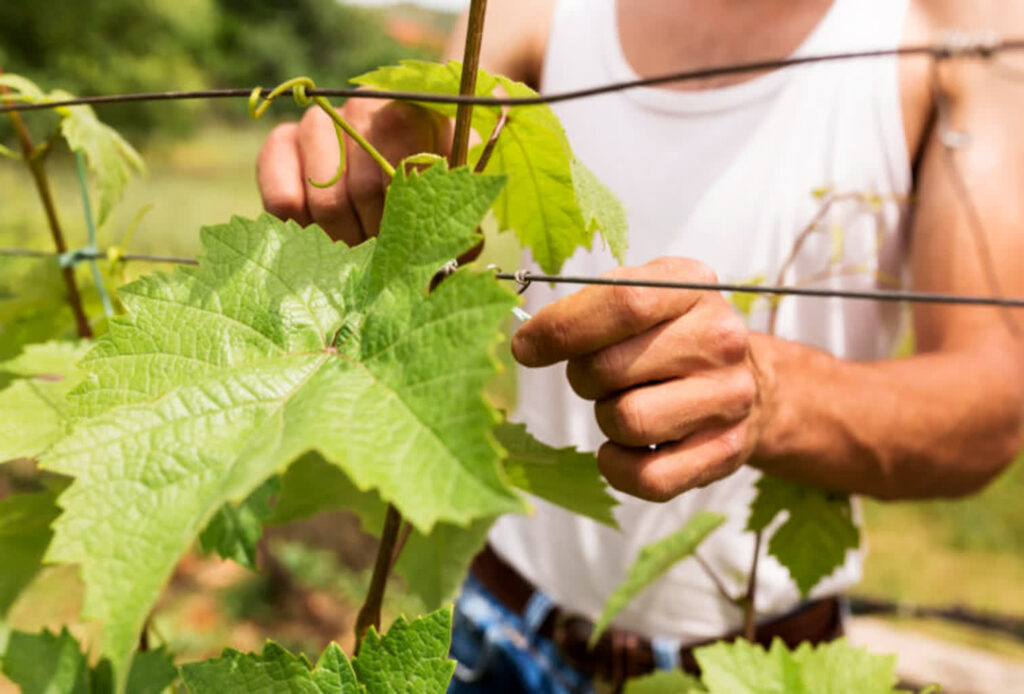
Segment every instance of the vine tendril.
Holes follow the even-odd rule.
[[[306,180],[312,185],[319,188],[327,188],[338,182],[344,173],[346,158],[345,134],[369,154],[373,159],[390,178],[394,177],[395,169],[378,150],[374,147],[337,112],[326,97],[322,96],[309,97],[307,90],[316,88],[315,82],[310,77],[300,76],[285,81],[269,92],[266,97],[262,99],[263,87],[257,86],[249,93],[248,108],[251,118],[258,119],[265,113],[274,99],[284,93],[290,91],[297,105],[304,108],[314,103],[330,118],[334,126],[339,148],[339,164],[335,174],[329,181],[317,182],[310,177]]]

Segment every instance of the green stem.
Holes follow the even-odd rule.
[[[345,120],[331,105],[325,97],[317,96],[312,99],[331,119],[339,127],[355,141],[360,147],[366,151],[389,177],[393,178],[395,174],[395,169],[378,150]],[[343,143],[338,143],[343,147]]]
[[[460,90],[460,95],[469,96],[475,94],[486,9],[486,0],[471,0],[466,39],[463,57]],[[465,165],[468,157],[469,137],[473,108],[472,104],[458,104],[450,162],[453,167]]]
[[[37,192],[42,203],[57,253],[62,254],[67,252],[67,247],[57,213],[48,177],[44,165],[45,157],[34,156],[36,149],[30,134],[19,113],[12,111],[7,113],[16,133],[22,150],[22,158],[31,173]],[[84,309],[74,276],[74,268],[69,266],[62,269],[67,295],[67,299],[75,319],[78,336],[82,338],[93,338],[93,333]],[[6,95],[7,91],[4,87],[4,103],[8,102]]]
[[[355,627],[356,647],[356,655],[364,637],[371,626],[380,629],[381,611],[388,577],[395,555],[395,550],[402,521],[401,513],[393,505],[389,504],[385,519],[369,589],[365,600],[358,614]]]

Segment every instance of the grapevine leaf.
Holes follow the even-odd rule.
[[[3,568],[0,572],[0,619],[2,619],[19,594],[32,580],[42,567],[42,559],[52,536],[50,525],[59,513],[55,498],[64,484],[53,481],[47,488],[39,492],[14,495],[0,502],[0,556]]]
[[[763,647],[739,639],[731,643],[721,642],[697,649],[695,655],[702,672],[702,679],[710,694],[838,694],[848,692],[863,694],[889,694],[896,691],[895,657],[873,655],[862,649],[853,648],[843,639],[814,647],[805,643],[792,652],[777,638],[767,652]]]
[[[45,449],[62,433],[72,414],[72,408],[66,398],[85,375],[75,366],[88,347],[86,342],[53,342],[26,346],[24,352],[16,357],[0,364],[0,372],[14,378],[0,394],[0,462],[23,457],[35,457]]]
[[[447,657],[450,641],[451,609],[444,609],[410,622],[399,616],[383,638],[372,628],[362,643],[359,655],[350,661],[336,643],[330,644],[313,669],[304,658],[294,655],[275,643],[268,642],[262,654],[245,654],[227,648],[219,658],[181,666],[182,677],[191,694],[220,694],[224,692],[251,691],[311,694],[441,694],[445,690],[456,665]]]
[[[165,690],[178,679],[178,670],[174,663],[171,654],[163,647],[142,653],[137,653],[134,657],[128,679],[128,684],[126,690],[129,694],[159,694]],[[112,683],[109,691],[114,692]],[[96,694],[95,686],[92,694]]]
[[[498,138],[485,171],[508,174],[508,184],[498,200],[495,210],[500,226],[513,230],[522,245],[530,249],[535,260],[545,272],[556,273],[578,247],[591,248],[594,229],[585,222],[577,201],[573,175],[572,155],[564,130],[550,107],[543,105],[510,110],[505,128]],[[496,78],[510,97],[532,97],[538,94],[525,85],[500,76]]]
[[[201,549],[207,553],[215,552],[223,558],[232,560],[252,570],[256,570],[256,546],[262,534],[263,523],[271,514],[271,497],[278,491],[279,481],[276,477],[272,477],[258,487],[240,504],[228,503],[221,507],[199,537]]]
[[[808,487],[770,476],[763,476],[757,483],[758,494],[752,505],[747,527],[752,532],[763,531],[781,511],[786,511],[788,516],[773,534],[768,545],[768,550],[789,572],[802,594],[806,596],[821,579],[829,575],[844,562],[847,550],[859,547],[859,530],[853,519],[851,504],[847,496]]]
[[[599,473],[594,455],[578,452],[573,448],[554,449],[536,440],[522,424],[505,423],[495,428],[495,436],[508,453],[505,468],[511,483],[521,489],[569,510],[614,528],[618,526],[611,510],[619,503],[609,493],[603,478]]]
[[[427,609],[434,609],[449,601],[465,577],[470,563],[483,546],[494,518],[481,518],[464,527],[439,522],[427,536],[416,530],[412,532],[395,566],[395,572],[405,580],[408,591],[420,599]],[[357,514],[365,531],[379,536],[387,506],[375,492],[362,492],[355,488],[343,473],[316,454],[307,454],[291,465],[283,477],[276,507],[268,522],[274,524],[290,522],[331,510],[347,509]]]
[[[409,623],[402,617],[397,618],[383,638],[371,627],[361,644],[359,654],[352,663],[360,682],[366,686],[368,694],[424,694],[445,692],[455,668],[455,662],[448,658],[451,634],[452,611],[447,607]]]
[[[95,177],[100,190],[98,224],[103,224],[112,208],[120,199],[124,189],[133,172],[143,172],[145,167],[141,156],[118,132],[100,121],[91,107],[85,105],[54,107],[61,118],[60,127],[61,133],[72,151],[83,150],[89,168]],[[0,84],[12,90],[24,101],[39,103],[50,101],[62,101],[74,98],[72,94],[59,90],[47,93],[30,80],[21,76],[9,73],[0,76]]]
[[[602,633],[628,603],[675,564],[693,554],[704,539],[725,521],[725,515],[701,511],[692,516],[683,528],[663,539],[644,547],[630,568],[627,578],[612,594],[607,600],[603,611],[595,626],[590,638],[591,647],[596,644]]]
[[[459,95],[462,66],[457,60],[441,63],[417,60],[401,60],[397,66],[385,66],[351,79],[352,83],[380,90],[415,92],[448,95]],[[500,111],[497,107],[474,106],[473,111],[473,127],[485,137],[491,130],[498,119]],[[477,74],[476,92],[477,96],[490,96],[497,85],[496,78],[481,69]],[[451,118],[455,118],[457,105],[436,103],[414,102]]]
[[[94,176],[100,191],[97,219],[97,224],[102,225],[106,220],[112,208],[121,198],[124,189],[134,172],[143,172],[145,167],[141,156],[118,132],[100,121],[91,107],[86,106],[58,107],[63,117],[60,125],[62,133],[72,151],[80,150],[84,153],[88,167]],[[55,96],[70,98],[71,94],[59,94],[55,92]]]
[[[496,211],[500,225],[515,232],[521,244],[531,249],[534,258],[545,272],[556,272],[578,247],[591,248],[594,231],[599,230],[615,257],[622,262],[625,254],[627,223],[622,206],[610,191],[573,155],[566,134],[550,106],[540,104],[527,107],[512,107],[487,165],[487,172],[507,174],[509,181],[497,204]],[[400,65],[382,68],[353,79],[355,83],[380,89],[458,94],[461,65],[455,62],[442,64],[419,61],[403,61]],[[524,84],[480,70],[477,79],[477,96],[492,95],[498,86],[510,97],[534,97],[538,94]],[[492,107],[475,106],[471,125],[483,139],[488,140],[497,122],[499,111]],[[449,117],[455,116],[456,105],[421,103],[426,107]],[[473,157],[480,157],[481,145],[474,149]]]
[[[729,296],[729,300],[732,305],[741,315],[747,318],[751,316],[755,302],[762,296],[758,294],[750,292],[732,292]],[[763,284],[765,280],[765,275],[760,274],[740,284],[755,285]]]
[[[301,228],[266,215],[202,230],[205,254],[199,267],[145,277],[119,292],[126,311],[81,364],[91,374],[77,395],[82,411],[93,415],[52,448],[43,465],[77,479],[59,501],[65,512],[56,523],[49,559],[80,564],[86,589],[85,613],[104,624],[104,646],[120,673],[147,614],[178,559],[222,504],[243,498],[302,454],[315,448],[362,490],[375,489],[424,534],[441,521],[461,525],[524,507],[499,468],[500,450],[490,434],[496,415],[479,394],[498,368],[490,351],[501,337],[498,329],[516,298],[489,275],[459,270],[429,294],[426,289],[437,268],[476,242],[475,228],[500,189],[503,180],[439,166],[395,179],[389,190],[379,237],[352,249],[331,241],[318,227]]]
[[[3,673],[20,688],[23,694],[90,694],[90,675],[88,661],[80,651],[77,641],[65,627],[58,636],[46,630],[38,635],[15,631],[11,633],[3,662]]]
[[[320,689],[308,662],[303,658],[292,654],[276,643],[268,641],[261,655],[245,654],[233,649],[225,649],[219,658],[197,663],[184,664],[181,668],[182,678],[188,690],[194,694],[221,694],[225,692],[265,692],[269,694],[289,692],[315,694],[329,690]]]
[[[596,230],[601,234],[610,251],[620,264],[625,263],[625,255],[628,245],[628,224],[625,210],[621,202],[581,161],[573,157],[572,162],[573,179],[577,201],[589,232]]]
[[[696,694],[707,691],[698,679],[680,670],[658,671],[642,677],[627,680],[624,690],[624,694]]]

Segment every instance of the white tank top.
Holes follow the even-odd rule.
[[[773,72],[733,86],[685,92],[646,88],[556,105],[577,155],[622,199],[630,222],[628,265],[638,265],[663,254],[693,257],[710,265],[723,281],[775,280],[798,235],[821,210],[824,190],[844,197],[832,204],[802,248],[784,282],[848,288],[888,287],[902,278],[905,242],[902,226],[911,177],[901,111],[896,58],[878,58],[816,64]],[[742,595],[753,552],[753,535],[743,531],[759,472],[746,467],[728,478],[660,505],[617,494],[620,533],[535,499],[535,514],[501,518],[490,536],[494,549],[560,605],[594,619],[642,547],[678,529],[699,509],[726,513],[729,520],[702,545],[701,553],[735,596]],[[562,0],[557,3],[544,67],[543,90],[550,92],[636,78],[621,50],[613,0]],[[776,334],[850,359],[867,360],[889,357],[900,331],[900,307],[876,302],[786,297],[779,308]],[[722,599],[701,568],[692,559],[678,564],[623,611],[615,624],[653,636],[691,642],[715,637],[741,627],[741,610]],[[605,439],[594,422],[592,404],[577,398],[566,383],[563,365],[542,369],[520,369],[517,418],[544,442],[595,451]],[[907,0],[837,0],[795,54],[804,55],[896,46],[902,36]],[[799,603],[799,591],[775,559],[761,557],[757,598],[760,615],[780,614]],[[563,268],[565,274],[596,275],[616,265],[598,241],[595,252],[578,252]],[[861,557],[853,551],[844,565],[815,589],[815,595],[836,593],[859,580]],[[574,287],[534,284],[525,295],[530,312],[572,292]],[[747,321],[753,330],[766,330],[769,303],[758,298]]]

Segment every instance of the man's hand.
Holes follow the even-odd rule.
[[[765,377],[753,364],[747,328],[719,293],[616,286],[592,286],[543,308],[516,333],[511,346],[515,357],[523,366],[538,367],[566,360],[569,383],[582,398],[595,401],[596,421],[609,440],[598,451],[599,468],[612,486],[624,492],[653,501],[665,501],[689,489],[711,483],[732,473],[749,458],[757,439]],[[659,280],[714,282],[716,276],[700,262],[680,258],[661,258],[640,267],[615,270],[607,276]]]
[[[311,107],[299,123],[279,125],[270,133],[258,156],[257,176],[260,193],[266,210],[283,219],[292,219],[303,225],[318,223],[333,238],[354,245],[378,233],[388,181],[376,162],[346,136],[346,170],[340,181],[327,188],[318,188],[310,183],[330,180],[338,169],[339,153],[335,130],[328,116],[316,107]],[[407,156],[421,152],[445,153],[450,144],[450,121],[424,109],[410,104],[352,99],[339,112],[358,130],[394,165]]]

